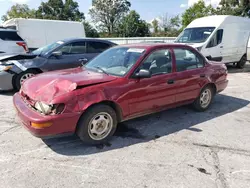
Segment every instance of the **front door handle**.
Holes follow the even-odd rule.
[[[82,62],[87,62],[89,60],[86,58],[81,58],[77,61]]]
[[[220,46],[220,48],[223,48],[223,46]]]
[[[200,76],[201,78],[205,78],[207,76],[205,74],[201,74]]]
[[[171,79],[166,82],[169,84],[174,84],[175,81],[172,79]]]

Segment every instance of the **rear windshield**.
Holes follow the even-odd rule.
[[[23,41],[23,39],[16,33],[18,32],[10,31],[0,31],[0,39],[4,40],[5,41]]]

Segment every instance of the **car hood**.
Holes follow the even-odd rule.
[[[4,62],[12,60],[22,60],[29,59],[33,59],[38,56],[34,55],[35,54],[3,54],[1,55],[0,56],[0,61],[3,65],[4,63]]]
[[[21,89],[23,93],[33,100],[40,101],[50,104],[53,99],[60,96],[71,92],[75,90],[80,87],[81,88],[112,81],[118,79],[115,76],[107,75],[103,73],[95,72],[80,67],[78,68],[62,70],[44,73],[36,76],[32,78],[25,81]]]

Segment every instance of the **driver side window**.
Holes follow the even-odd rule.
[[[217,30],[217,31],[210,40],[210,41],[207,46],[207,48],[211,48],[216,46],[222,42],[223,34],[223,29],[221,29]]]
[[[86,53],[86,43],[84,42],[74,42],[72,43],[64,45],[61,49],[57,50],[60,51],[61,51],[63,55],[69,55],[78,54],[82,54]]]
[[[144,61],[139,70],[143,69],[148,70],[151,72],[152,76],[156,75],[163,74],[171,73],[172,71],[172,55],[170,50],[168,49],[162,49],[164,50],[159,50],[155,51],[149,55],[149,57]]]

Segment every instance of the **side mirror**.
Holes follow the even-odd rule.
[[[57,58],[61,56],[62,56],[62,52],[60,51],[54,51],[56,52],[52,52],[52,56],[56,57]]]
[[[150,78],[151,76],[151,74],[149,70],[142,69],[139,71],[140,72],[136,74],[136,78]]]

